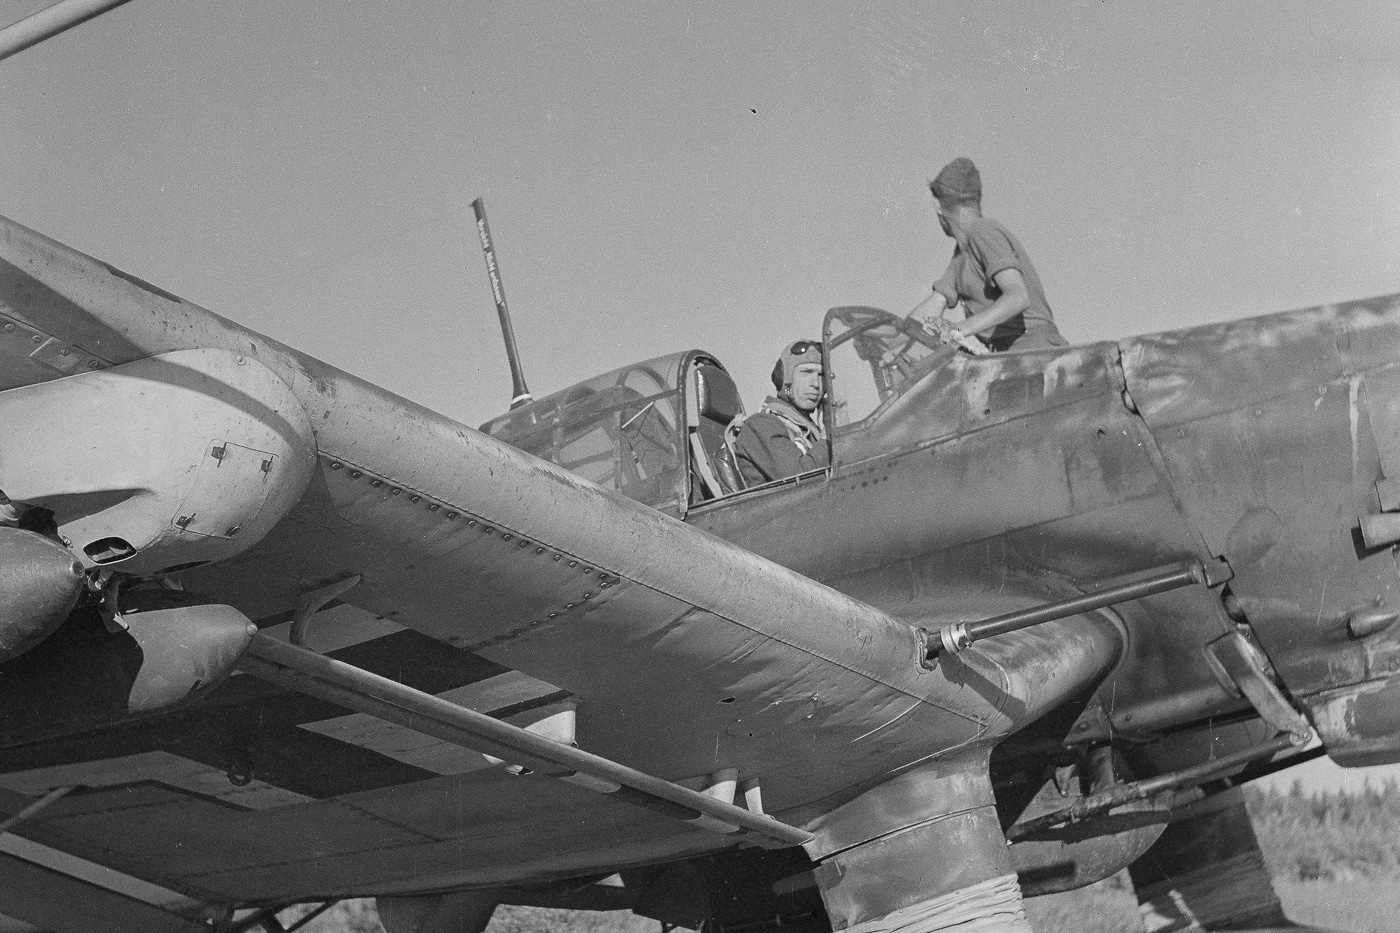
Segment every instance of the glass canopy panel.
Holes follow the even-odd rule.
[[[482,431],[531,454],[554,463],[586,479],[655,507],[684,501],[684,448],[680,373],[686,354],[680,353],[624,367],[586,381],[484,423]]]
[[[848,306],[830,309],[825,319],[824,334],[831,384],[832,405],[835,424],[839,426],[861,422],[888,400],[901,392],[915,379],[950,358],[957,351],[923,329],[920,323],[872,307]]]

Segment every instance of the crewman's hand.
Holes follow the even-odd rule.
[[[978,337],[970,335],[957,328],[951,328],[949,332],[949,338],[952,343],[971,355],[978,356],[987,354],[989,351],[987,347]]]
[[[933,302],[922,310],[921,321],[924,327],[931,331],[938,331],[941,322],[945,320],[945,316],[948,309],[945,303],[939,302]]]
[[[910,312],[909,317],[918,320],[925,329],[930,332],[936,332],[948,309],[948,303],[946,297],[939,292],[934,290]]]

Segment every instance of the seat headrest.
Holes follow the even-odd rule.
[[[695,368],[697,399],[697,409],[701,417],[726,424],[742,412],[742,404],[734,380],[723,370],[713,365],[701,364]]]

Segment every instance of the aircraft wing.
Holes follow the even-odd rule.
[[[0,411],[10,436],[0,447],[0,490],[50,518],[91,579],[161,578],[257,624],[257,635],[218,628],[240,671],[202,698],[162,715],[145,715],[195,661],[182,653],[169,671],[151,670],[180,631],[141,634],[143,655],[81,662],[96,641],[137,637],[144,614],[95,605],[90,628],[52,637],[9,663],[0,803],[12,815],[57,790],[64,791],[12,832],[208,903],[261,903],[544,881],[746,843],[787,846],[819,835],[823,815],[867,786],[929,757],[1004,736],[1092,685],[1116,656],[1107,626],[1058,622],[963,652],[954,664],[924,665],[925,637],[912,625],[753,553],[615,494],[6,221],[0,228]],[[981,600],[979,612],[1025,605],[1010,596]],[[730,808],[701,812],[694,792]],[[205,605],[200,617],[216,628],[223,618]]]

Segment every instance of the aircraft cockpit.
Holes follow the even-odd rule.
[[[726,430],[745,411],[736,383],[715,356],[693,349],[622,367],[552,394],[486,422],[480,430],[526,452],[661,511],[681,517],[691,507],[746,491],[726,442]],[[828,391],[823,414],[827,424],[839,427],[863,420],[917,378],[958,352],[913,322],[871,307],[840,307],[828,313],[824,330],[828,359]],[[764,488],[810,479],[805,475],[767,483]],[[868,367],[874,381],[856,374]],[[832,372],[849,375],[836,382]]]
[[[836,307],[827,314],[824,330],[828,369],[828,396],[834,463],[860,460],[872,450],[890,450],[925,445],[1113,391],[1116,370],[1114,345],[1106,343],[987,354],[976,344],[957,344],[950,332],[930,332],[920,322],[869,307]]]
[[[736,384],[716,358],[700,351],[688,351],[622,367],[521,407],[483,424],[481,431],[603,486],[672,515],[683,515],[690,504],[715,498],[738,489],[730,463],[722,456],[725,429],[744,410]]]

